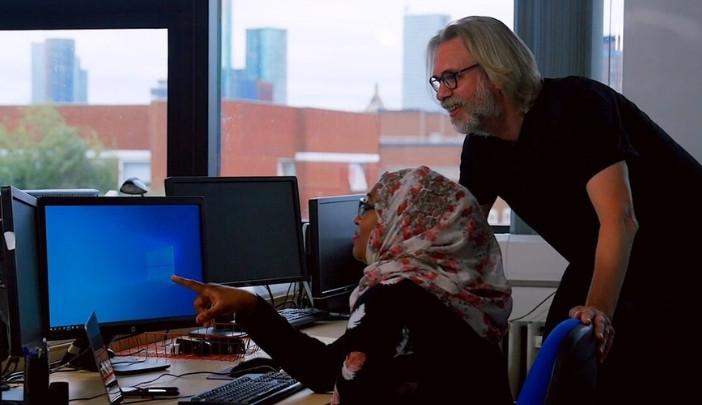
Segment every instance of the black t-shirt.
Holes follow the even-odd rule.
[[[586,191],[586,184],[597,173],[616,162],[625,160],[628,167],[634,207],[639,226],[626,279],[638,278],[640,282],[654,282],[644,269],[662,265],[689,265],[694,262],[692,245],[702,246],[702,237],[682,238],[686,228],[698,229],[702,224],[702,211],[691,207],[702,207],[698,189],[702,191],[702,166],[632,102],[606,85],[584,77],[566,77],[559,79],[545,79],[542,91],[525,117],[517,143],[471,134],[465,138],[461,159],[460,183],[469,188],[481,204],[492,204],[498,195],[507,202],[513,211],[536,231],[568,261],[576,264],[591,275],[599,223]],[[590,280],[585,274],[580,280]]]

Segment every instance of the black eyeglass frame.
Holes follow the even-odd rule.
[[[429,82],[434,91],[438,92],[442,84],[448,89],[453,90],[457,88],[458,84],[458,77],[464,74],[472,69],[480,66],[480,64],[476,63],[456,72],[444,72],[441,77],[433,76],[429,78]]]
[[[367,201],[367,198],[363,197],[359,199],[359,203],[358,212],[357,214],[358,218],[363,218],[368,211],[373,210],[375,209],[375,205]]]

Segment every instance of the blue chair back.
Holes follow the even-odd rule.
[[[516,405],[537,405],[576,404],[580,405],[593,404],[595,400],[597,373],[597,344],[592,325],[583,325],[579,319],[569,318],[558,324],[549,334],[543,343],[533,362],[518,396]]]

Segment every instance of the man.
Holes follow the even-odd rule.
[[[685,229],[700,229],[702,214],[694,211],[684,223],[671,220],[669,206],[685,199],[693,207],[702,205],[698,190],[702,189],[702,166],[632,102],[605,85],[583,77],[542,79],[531,51],[507,26],[495,19],[487,17],[467,17],[449,24],[428,42],[428,64],[432,71],[431,84],[457,130],[466,134],[461,159],[460,182],[476,196],[486,215],[498,196],[569,262],[549,311],[546,323],[547,332],[566,317],[580,318],[584,323],[593,323],[600,343],[600,403],[634,403],[638,400],[660,398],[668,403],[693,398],[692,376],[683,371],[684,359],[701,354],[692,331],[692,279],[699,269],[695,249],[702,244],[701,236],[684,237]]]

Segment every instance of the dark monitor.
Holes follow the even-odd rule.
[[[85,321],[93,311],[98,317],[107,345],[117,336],[195,326],[194,293],[170,281],[172,274],[201,281],[205,278],[204,213],[204,199],[195,197],[162,197],[44,197],[37,199],[40,268],[45,276],[46,302],[48,306],[48,332],[51,339],[82,338]]]
[[[206,241],[208,249],[208,268],[207,281],[235,286],[252,286],[307,281],[297,177],[292,176],[224,177],[193,176],[189,177],[170,177],[165,180],[165,195],[176,196],[204,196],[206,203]]]
[[[353,246],[352,237],[357,229],[354,220],[358,212],[359,200],[366,195],[359,195],[333,196],[309,199],[308,253],[307,262],[310,275],[310,285],[314,306],[331,312],[344,313],[349,313],[348,301],[350,294],[357,285],[366,265],[354,258],[352,252]]]
[[[6,331],[8,351],[2,353],[4,360],[5,356],[24,357],[24,348],[33,349],[39,346],[45,335],[41,298],[39,266],[37,255],[36,212],[36,198],[12,186],[1,186],[0,191],[1,226],[3,239],[1,248],[2,270],[0,274],[0,315]]]

